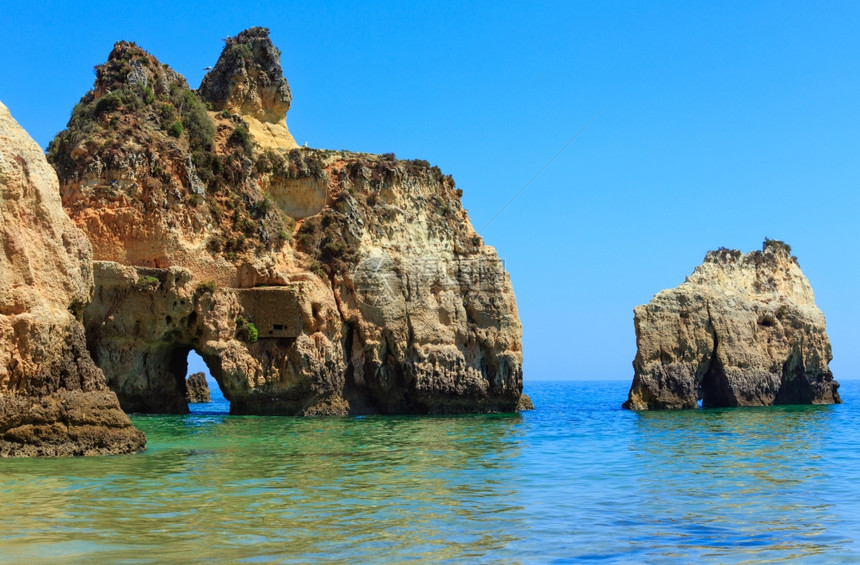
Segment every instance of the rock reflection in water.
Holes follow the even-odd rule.
[[[766,407],[643,413],[637,416],[638,436],[630,443],[630,450],[638,470],[637,507],[641,513],[637,543],[646,544],[650,555],[666,557],[703,554],[722,559],[808,557],[839,549],[843,540],[829,534],[829,526],[838,523],[838,518],[822,493],[827,487],[827,474],[819,464],[823,432],[828,424],[831,408],[823,406]]]
[[[843,382],[845,405],[719,409],[635,413],[619,408],[629,382],[532,383],[528,391],[537,409],[514,416],[318,418],[305,419],[204,414],[134,417],[149,439],[148,451],[140,455],[66,460],[0,460],[0,494],[5,526],[0,536],[0,563],[52,560],[151,563],[180,562],[375,563],[559,563],[584,562],[630,563],[841,562],[859,560],[860,502],[860,383]]]
[[[70,557],[109,552],[111,561],[169,562],[190,556],[201,561],[228,561],[252,557],[280,562],[345,559],[363,561],[426,559],[440,561],[491,552],[517,539],[516,517],[520,497],[511,462],[516,459],[519,416],[299,419],[259,417],[209,417],[209,425],[199,425],[195,415],[137,417],[135,421],[147,434],[153,446],[143,456],[62,461],[32,460],[6,467],[2,481],[5,524],[0,562],[49,555]]]

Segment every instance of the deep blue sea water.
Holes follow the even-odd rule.
[[[537,408],[522,415],[322,418],[236,417],[209,413],[214,406],[201,405],[189,416],[133,416],[133,420],[148,436],[147,452],[131,456],[66,459],[0,460],[0,563],[218,563],[642,563],[758,563],[763,562],[860,563],[860,382],[843,382],[844,405],[636,413],[620,410],[630,382],[526,382],[526,388]]]

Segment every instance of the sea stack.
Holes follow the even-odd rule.
[[[516,411],[522,404],[522,331],[510,279],[496,253],[473,230],[453,179],[425,161],[396,159],[393,154],[377,155],[297,147],[285,126],[292,95],[266,28],[252,28],[228,39],[217,64],[194,92],[183,78],[133,43],[117,42],[106,63],[97,67],[95,85],[77,105],[68,126],[52,143],[48,153],[59,174],[63,204],[74,221],[91,239],[95,260],[95,298],[84,314],[89,349],[125,409],[143,412],[186,412],[185,379],[188,351],[200,353],[236,414],[321,415]]]
[[[205,373],[201,372],[197,372],[188,376],[186,383],[186,396],[188,403],[209,403],[211,400],[210,390],[206,378]]]
[[[832,357],[824,316],[815,304],[813,292],[789,246],[779,241],[766,239],[762,250],[748,253],[723,248],[708,253],[703,263],[677,288],[660,291],[648,304],[634,308],[637,353],[634,362],[634,380],[624,407],[635,410],[695,408],[699,399],[704,407],[761,406],[777,404],[817,404],[840,403],[839,386],[828,367]]]
[[[0,102],[0,245],[3,251],[0,255],[0,456],[25,456],[92,455],[130,453],[141,450],[145,445],[144,435],[134,428],[87,351],[81,318],[93,292],[93,278],[91,248],[83,232],[76,227],[61,207],[57,177],[37,143],[14,120],[5,106]]]

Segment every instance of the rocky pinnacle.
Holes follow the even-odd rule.
[[[217,110],[227,109],[237,114],[250,115],[259,120],[269,122],[283,122],[291,103],[291,92],[280,63],[280,52],[271,42],[268,29],[263,27],[253,27],[225,40],[226,46],[215,66],[204,78],[199,89],[200,96]]]

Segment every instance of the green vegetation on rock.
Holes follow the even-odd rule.
[[[258,340],[259,334],[258,330],[253,322],[247,321],[244,318],[240,317],[236,321],[236,328],[237,326],[236,335],[237,339],[250,343],[254,343]]]

